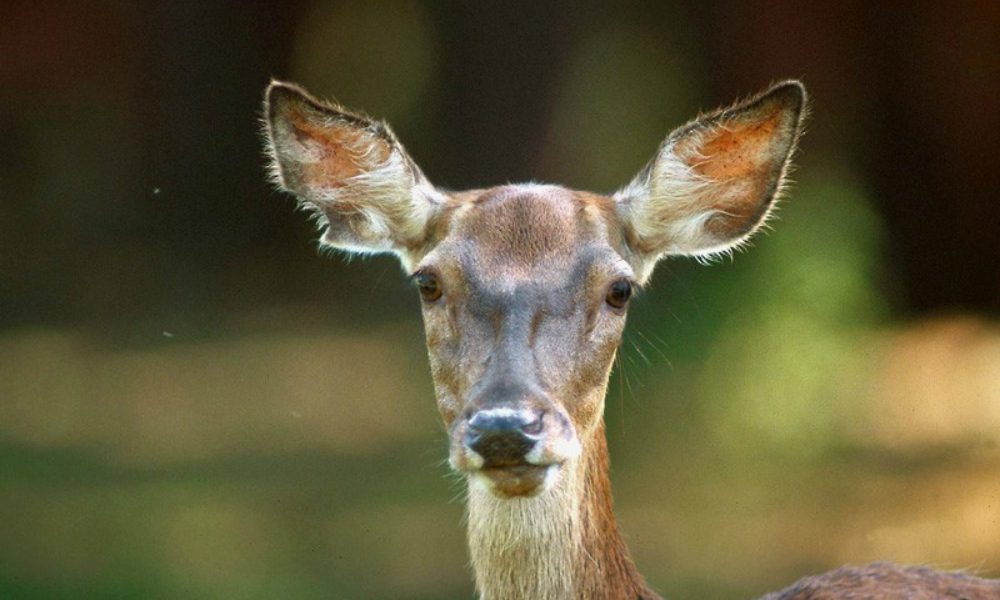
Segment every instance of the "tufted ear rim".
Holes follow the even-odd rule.
[[[703,256],[729,252],[743,244],[764,224],[785,182],[791,159],[800,136],[807,105],[805,88],[799,81],[789,80],[775,84],[763,92],[729,107],[702,115],[672,132],[659,147],[654,157],[630,184],[615,194],[617,212],[630,247],[643,265],[641,270],[648,273],[657,259],[664,254]]]
[[[396,138],[385,124],[360,113],[349,110],[338,104],[318,99],[297,84],[273,79],[266,88],[264,102],[265,112],[267,116],[266,123],[270,125],[280,110],[292,104],[297,104],[310,108],[316,115],[338,120],[358,128],[367,128],[387,141],[396,143]]]
[[[264,96],[264,134],[267,153],[270,159],[270,178],[276,186],[295,195],[303,207],[313,212],[323,232],[321,242],[325,245],[355,253],[393,252],[404,259],[425,241],[428,223],[440,200],[440,195],[430,184],[385,123],[315,98],[297,85],[272,80]]]
[[[390,148],[397,148],[401,146],[394,134],[387,124],[358,112],[351,111],[338,104],[318,99],[297,84],[276,80],[272,80],[266,89],[264,97],[264,135],[267,145],[267,152],[272,161],[272,181],[278,186],[288,190],[289,186],[282,173],[276,143],[278,137],[277,124],[287,121],[288,115],[296,112],[300,115],[329,127],[341,125],[357,130],[364,131],[383,142]],[[407,161],[409,165],[415,166],[411,161]]]
[[[686,124],[672,131],[661,147],[669,144],[670,142],[699,130],[703,130],[731,118],[746,118],[759,113],[769,107],[776,106],[787,112],[790,122],[794,124],[794,139],[790,140],[793,146],[801,133],[801,123],[807,115],[807,93],[804,85],[800,80],[788,79],[773,84],[764,90],[747,98],[735,102],[729,106],[705,113],[700,114]]]

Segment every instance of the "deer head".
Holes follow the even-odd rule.
[[[470,481],[470,538],[479,585],[485,596],[492,580],[514,577],[505,561],[533,561],[530,544],[503,558],[504,537],[531,538],[517,525],[531,514],[536,527],[552,526],[551,540],[566,555],[548,568],[552,581],[544,593],[529,583],[511,581],[493,593],[553,598],[580,588],[576,557],[619,553],[604,566],[609,578],[620,570],[625,590],[632,570],[611,517],[603,423],[604,396],[610,369],[622,335],[629,299],[649,278],[657,261],[666,255],[709,256],[728,252],[744,243],[765,222],[779,192],[800,131],[805,95],[800,83],[789,80],[733,107],[701,117],[669,134],[647,166],[615,195],[599,195],[551,185],[512,185],[455,193],[438,190],[429,183],[387,125],[317,100],[295,86],[275,82],[266,91],[266,131],[274,181],[317,215],[322,231],[321,244],[350,252],[395,254],[419,291],[438,408],[450,437],[450,464]],[[477,542],[476,528],[493,531]],[[635,578],[634,591],[642,592],[641,578]]]

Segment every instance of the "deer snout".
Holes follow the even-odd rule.
[[[499,467],[525,463],[527,456],[543,438],[543,413],[529,410],[515,410],[504,408],[478,410],[469,420],[464,438],[466,446],[483,458],[483,467]]]
[[[581,447],[570,420],[556,407],[536,408],[522,404],[517,407],[501,407],[481,408],[460,421],[455,432],[450,460],[453,467],[469,474],[471,483],[483,486],[497,497],[506,498],[536,495],[554,486],[560,480],[563,464],[580,455]]]

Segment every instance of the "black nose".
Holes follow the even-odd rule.
[[[541,437],[542,427],[541,415],[521,410],[495,409],[479,411],[469,421],[465,439],[466,445],[484,458],[484,466],[489,467],[510,465],[523,462],[526,454],[531,450]]]

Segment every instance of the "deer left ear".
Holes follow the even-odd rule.
[[[727,251],[746,241],[765,221],[780,190],[800,133],[806,97],[803,85],[797,81],[786,81],[743,103],[699,118],[669,135],[647,167],[627,186],[615,195],[617,212],[623,226],[627,242],[642,264],[638,270],[645,279],[658,258],[665,254],[703,256]]]

